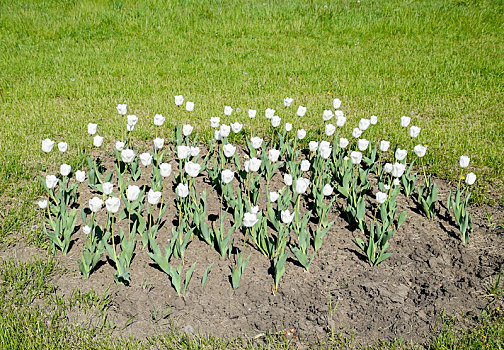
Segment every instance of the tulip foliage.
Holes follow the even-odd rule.
[[[82,227],[84,237],[78,266],[84,278],[90,278],[101,262],[109,261],[115,268],[114,279],[116,283],[128,285],[131,281],[130,267],[136,254],[147,254],[167,276],[179,296],[186,293],[196,265],[186,266],[186,253],[195,238],[206,243],[219,258],[230,263],[232,289],[238,288],[252,253],[257,250],[271,265],[274,295],[289,266],[288,256],[308,273],[327,236],[336,234],[335,222],[330,220],[335,210],[342,212],[348,223],[357,232],[355,242],[371,265],[376,266],[392,255],[390,248],[393,236],[406,221],[406,211],[399,213],[397,198],[400,192],[416,201],[430,220],[436,217],[437,185],[430,176],[416,174],[414,164],[426,154],[427,147],[420,144],[412,149],[417,159],[407,163],[408,149],[397,148],[389,155],[390,141],[376,143],[366,138],[366,131],[378,122],[377,116],[361,119],[348,137],[339,137],[340,129],[348,122],[337,98],[333,102],[334,111],[326,108],[321,115],[325,124],[316,138],[307,142],[309,131],[294,128],[293,123],[287,122],[281,127],[282,117],[274,109],[268,108],[264,114],[270,124],[270,138],[261,138],[238,122],[224,124],[219,116],[210,118],[210,127],[214,129],[213,139],[205,148],[199,143],[193,127],[186,123],[173,131],[173,145],[160,136],[166,118],[159,113],[153,119],[157,134],[148,152],[135,143],[134,131],[140,118],[127,114],[127,105],[118,105],[117,110],[127,121],[123,140],[116,142],[113,152],[104,151],[103,138],[97,134],[97,124],[88,124],[88,132],[92,137],[93,150],[87,158],[87,173],[78,169],[73,175],[69,164],[60,165],[60,176],[50,175],[40,179],[48,197],[37,202],[46,217],[44,230],[53,252],[67,253],[78,228]],[[459,183],[456,193],[449,192],[448,207],[453,213],[464,243],[468,243],[472,219],[467,211],[470,195],[469,188],[475,181],[476,174],[469,173],[463,186]],[[196,106],[188,100],[183,109],[184,97],[178,94],[174,100],[183,113],[191,113]],[[48,154],[56,142],[46,138],[42,143],[42,150]],[[412,140],[420,137],[420,127],[410,126],[408,133]],[[223,118],[229,119],[238,110],[226,105]],[[310,112],[300,105],[292,117],[299,118]],[[218,209],[209,215],[209,201],[215,199],[218,203]],[[63,153],[70,147],[66,142],[58,142],[58,150]],[[463,156],[459,162],[462,169],[469,165],[469,157]],[[201,286],[205,286],[211,267],[211,263],[203,275]],[[407,129],[412,119],[403,116],[401,126]],[[87,191],[91,198],[88,203],[83,203],[82,197]],[[283,102],[286,109],[294,102],[286,97]],[[248,118],[256,118],[258,111],[250,109]],[[213,193],[201,189],[202,183],[207,183]],[[422,176],[425,183],[417,188],[416,183]],[[113,169],[106,168],[107,160],[112,160]],[[243,140],[240,145],[232,145],[236,140]]]

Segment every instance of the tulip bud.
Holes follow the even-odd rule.
[[[182,183],[179,183],[176,188],[176,193],[179,197],[184,198],[186,198],[187,197],[189,192],[188,191],[188,186]]]
[[[234,179],[234,173],[232,170],[228,169],[224,170],[223,170],[221,174],[221,179],[223,183],[228,184]]]
[[[222,138],[228,137],[229,135],[231,130],[230,126],[225,124],[221,124],[220,127],[220,134]]]
[[[48,205],[48,201],[44,199],[45,200],[41,200],[37,202],[37,206],[38,205],[40,209],[46,209]]]
[[[102,145],[103,141],[103,137],[102,137],[98,135],[96,135],[95,137],[94,135],[93,141],[93,145],[96,147],[100,147]]]
[[[404,128],[409,126],[411,119],[411,118],[406,116],[402,116],[400,122],[401,127],[405,127]]]
[[[276,201],[279,197],[279,193],[277,192],[269,192],[269,198],[271,202],[276,202]]]
[[[285,185],[287,186],[291,186],[293,182],[293,179],[291,175],[289,174],[284,174],[284,177],[283,177]]]
[[[470,160],[471,159],[467,156],[461,156],[460,159],[459,163],[461,168],[467,168],[469,164]]]
[[[370,124],[372,125],[376,125],[378,120],[378,117],[374,115],[370,117]]]
[[[309,148],[310,152],[316,152],[318,149],[318,142],[314,141],[310,141],[309,144]]]
[[[298,179],[297,178],[295,185],[295,190],[297,194],[301,194],[305,193],[308,187],[310,182],[308,179],[302,177]]]
[[[97,124],[93,123],[89,123],[87,126],[87,130],[90,135],[94,135],[97,131]]]
[[[190,125],[188,124],[184,124],[182,129],[183,135],[187,137],[188,136],[192,133],[193,129],[194,128]]]
[[[285,123],[285,129],[288,133],[289,132],[292,130],[292,123]]]
[[[95,213],[99,211],[101,208],[103,204],[103,200],[98,197],[93,197],[93,198],[89,200],[89,207],[91,211]]]
[[[324,196],[330,196],[333,192],[333,188],[330,184],[326,184],[323,188],[322,192]]]
[[[356,138],[360,138],[360,137],[362,134],[362,130],[358,128],[354,128],[352,134],[353,137]]]
[[[423,157],[426,153],[427,147],[424,146],[420,144],[414,147],[414,151],[418,158],[419,157]]]
[[[46,178],[46,185],[48,189],[51,189],[55,187],[58,182],[58,180],[56,176],[52,175],[47,175]]]
[[[474,173],[470,172],[469,175],[468,173],[465,180],[466,184],[471,185],[473,185],[476,180],[476,175]]]
[[[421,128],[416,126],[411,126],[409,130],[409,136],[413,138],[419,137],[418,136],[420,132]]]
[[[300,164],[301,171],[305,172],[309,170],[311,165],[311,163],[307,160],[306,159],[301,161],[301,166]]]
[[[277,127],[280,125],[281,119],[279,116],[275,115],[271,118],[271,122],[272,126],[276,128]]]
[[[280,151],[275,149],[270,149],[268,152],[268,159],[273,163],[278,161],[280,155]]]
[[[378,191],[376,194],[376,200],[378,204],[384,204],[387,199],[388,195],[385,193]]]
[[[137,200],[139,196],[140,192],[140,188],[138,186],[134,185],[129,185],[126,191],[126,194],[128,201],[132,202]]]
[[[287,209],[281,211],[281,219],[284,224],[288,224],[292,222],[294,217],[294,213],[291,214],[289,210]]]
[[[250,140],[251,144],[254,149],[256,149],[260,148],[263,142],[263,139],[258,137],[252,137]]]
[[[300,140],[304,139],[306,135],[306,131],[304,129],[300,129],[298,130],[296,135],[299,140]]]
[[[390,142],[389,141],[385,141],[383,139],[380,143],[380,151],[384,152],[388,152],[386,151],[388,150],[390,146]]]
[[[243,219],[243,223],[245,227],[253,227],[258,221],[257,214],[251,213],[245,213]]]

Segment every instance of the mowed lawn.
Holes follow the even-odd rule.
[[[425,160],[431,173],[443,178],[456,181],[459,175],[458,159],[462,154],[471,157],[470,169],[478,175],[473,197],[478,202],[503,204],[504,176],[504,0],[463,1],[345,1],[294,0],[284,1],[60,1],[1,0],[0,5],[0,246],[19,239],[43,247],[45,239],[39,227],[35,201],[43,192],[36,179],[37,175],[57,172],[61,163],[66,162],[74,168],[84,168],[84,151],[92,150],[92,140],[85,130],[89,122],[98,123],[98,133],[105,137],[105,146],[111,149],[112,143],[122,137],[126,124],[125,117],[117,115],[116,104],[127,103],[129,113],[141,118],[133,134],[139,139],[150,140],[159,134],[170,140],[175,125],[191,123],[202,140],[212,138],[209,117],[220,116],[223,123],[238,121],[253,126],[256,133],[266,137],[270,131],[263,114],[266,108],[274,108],[282,119],[308,131],[306,141],[320,139],[324,129],[322,110],[331,108],[333,98],[340,98],[348,121],[339,136],[349,137],[360,119],[377,115],[380,121],[363,135],[375,142],[385,139],[410,152],[417,142],[429,146]],[[17,306],[4,314],[2,323],[29,329],[35,324],[28,316],[31,311]],[[41,140],[47,138],[69,142],[69,151],[62,155],[55,149],[49,156],[41,151]],[[423,128],[418,140],[411,140],[406,130],[400,127],[399,120],[402,115],[412,116],[412,124]],[[174,105],[174,94],[196,103],[192,113]],[[168,118],[161,130],[155,129],[152,119],[157,112]],[[308,106],[308,112],[302,119],[295,114],[299,105]],[[250,108],[258,110],[258,117],[251,121],[245,112]],[[235,107],[232,117],[223,116],[224,105]],[[285,96],[295,99],[291,108],[282,106]],[[55,348],[61,345],[60,338],[51,338]],[[4,292],[17,290],[4,283]],[[40,279],[47,275],[41,267]]]

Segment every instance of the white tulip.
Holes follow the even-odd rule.
[[[325,134],[328,136],[332,136],[334,133],[336,129],[336,127],[332,124],[327,124],[325,127]]]
[[[219,128],[220,124],[220,117],[211,117],[210,120],[210,124],[212,128]]]
[[[268,152],[268,159],[273,163],[278,161],[280,155],[280,151],[275,149],[270,149]]]
[[[193,157],[195,157],[199,155],[200,153],[200,148],[196,146],[191,146],[190,149],[190,155]]]
[[[252,206],[250,212],[253,214],[257,214],[259,211],[259,207],[257,204],[256,206]]]
[[[228,116],[230,116],[231,115],[233,110],[231,106],[225,106],[224,109],[224,114]]]
[[[292,127],[292,123],[285,123],[285,129],[288,133],[289,132],[291,131],[293,126]]]
[[[376,200],[378,204],[383,204],[387,200],[388,196],[387,194],[379,191],[376,194]]]
[[[418,158],[419,157],[423,157],[426,153],[427,147],[424,146],[420,144],[414,147],[414,151]]]
[[[292,104],[293,100],[292,98],[286,97],[283,102],[285,107],[289,107]]]
[[[364,151],[368,148],[369,144],[369,141],[366,139],[359,139],[358,142],[358,148],[360,151]]]
[[[162,148],[164,145],[164,140],[165,142],[164,138],[160,138],[158,137],[153,140],[154,148],[158,150]]]
[[[143,153],[139,155],[139,158],[143,166],[147,167],[148,166],[152,163],[152,155],[149,153]]]
[[[160,114],[156,114],[154,117],[154,125],[159,126],[163,125],[166,119],[165,117],[164,117]]]
[[[58,182],[58,180],[56,176],[54,175],[47,175],[46,178],[46,184],[49,189],[51,189],[55,187]]]
[[[373,114],[370,118],[370,124],[372,125],[376,125],[378,120],[378,117],[374,115]]]
[[[215,130],[214,133],[214,138],[217,142],[218,141],[222,140],[222,136],[221,135],[220,130]]]
[[[413,138],[419,137],[418,136],[420,132],[421,128],[416,126],[411,126],[409,130],[409,136]]]
[[[180,106],[181,105],[182,105],[184,101],[184,97],[181,95],[177,95],[174,97],[175,103],[175,104]]]
[[[331,154],[332,150],[332,148],[329,142],[327,141],[321,141],[319,147],[319,152],[320,156],[324,159],[328,159]]]
[[[190,161],[185,164],[185,171],[193,178],[198,176],[201,169],[201,165]]]
[[[471,159],[467,156],[464,156],[464,155],[460,157],[459,164],[461,168],[467,168],[469,164],[470,160]]]
[[[333,188],[330,184],[326,184],[323,188],[322,192],[324,196],[330,196],[333,192],[334,189]]]
[[[400,182],[399,178],[395,178],[393,181],[393,185],[396,186],[400,186]]]
[[[323,113],[322,117],[324,121],[329,121],[334,115],[334,113],[330,110],[324,110]]]
[[[129,163],[134,159],[135,155],[134,151],[130,149],[124,149],[121,153],[121,157],[123,162],[125,163]]]
[[[77,181],[81,183],[85,181],[86,177],[86,173],[83,171],[78,170],[78,171],[75,172],[75,177]]]
[[[269,198],[271,202],[276,202],[276,201],[279,197],[279,193],[277,192],[269,192]]]
[[[152,189],[150,189],[148,193],[148,202],[149,204],[154,205],[158,204],[161,198],[162,194],[160,191],[155,191]]]
[[[339,109],[341,105],[342,101],[340,99],[336,98],[333,101],[333,108],[335,109]]]
[[[238,122],[234,122],[236,123],[232,123],[231,126],[232,131],[236,134],[240,132],[242,130],[243,126],[244,125]]]
[[[236,149],[236,147],[230,144],[227,144],[223,146],[223,151],[225,156],[228,158],[232,157],[235,153]]]
[[[71,170],[71,166],[67,164],[62,164],[60,167],[60,172],[62,176],[68,176],[70,174]]]
[[[297,112],[296,113],[299,117],[303,117],[305,114],[307,110],[307,107],[304,107],[300,105],[298,108]]]
[[[291,175],[289,174],[284,174],[284,177],[283,177],[285,185],[287,186],[291,186],[293,182],[293,179]]]
[[[40,209],[46,209],[48,205],[48,201],[44,199],[45,200],[40,200],[37,202],[37,206],[38,205]]]
[[[89,200],[89,207],[92,212],[97,213],[101,208],[103,204],[103,200],[96,196]]]
[[[113,213],[117,213],[119,209],[120,205],[120,199],[116,197],[109,197],[105,202],[106,208],[109,212]]]
[[[364,119],[364,118],[359,121],[359,129],[363,131],[365,131],[370,125],[370,120],[368,119]]]
[[[465,181],[468,185],[473,185],[476,180],[476,176],[473,172],[469,172],[471,173],[467,174]]]
[[[96,147],[100,147],[102,145],[103,141],[103,137],[102,137],[98,135],[96,135],[95,137],[94,135],[93,141],[93,145]]]
[[[261,160],[255,157],[254,157],[247,161],[245,163],[245,168],[246,172],[257,172],[259,169],[261,164]]]
[[[106,182],[102,184],[103,192],[106,195],[110,195],[112,193],[113,189],[113,184],[109,182]]]
[[[176,147],[177,153],[177,157],[181,160],[186,159],[190,154],[190,146],[180,145]]]
[[[307,161],[306,159],[301,161],[301,166],[300,164],[301,171],[305,172],[309,170],[311,165],[311,164],[308,159]]]
[[[350,157],[352,164],[356,165],[361,163],[362,159],[362,153],[358,151],[352,151],[350,155]]]
[[[388,141],[382,140],[380,143],[380,151],[384,152],[388,152],[386,151],[388,150],[390,146],[390,142]]]
[[[47,138],[42,141],[42,150],[47,153],[51,152],[55,143],[55,142],[51,140],[48,138]]]
[[[230,126],[225,124],[221,124],[220,127],[220,134],[222,138],[225,138],[229,136],[231,130]]]
[[[352,134],[353,137],[356,138],[360,138],[360,137],[362,134],[362,130],[358,128],[354,128]]]
[[[250,109],[248,111],[248,115],[250,119],[254,119],[256,115],[256,110]]]
[[[63,153],[68,149],[68,144],[65,142],[59,142],[58,145],[58,150]]]
[[[309,148],[310,152],[316,152],[318,149],[318,142],[316,141],[310,141],[309,144]]]
[[[342,111],[337,111],[335,112],[336,120],[336,126],[340,127],[340,128],[344,126],[346,122],[346,117],[344,116]],[[337,113],[340,112],[342,113]]]
[[[182,129],[183,135],[187,137],[188,136],[191,134],[193,130],[193,126],[192,126],[189,124],[184,124]]]
[[[265,111],[265,116],[267,119],[271,119],[274,115],[275,114],[275,110],[270,108],[267,108]]]
[[[401,161],[405,159],[407,155],[407,150],[398,148],[395,153],[395,156],[396,160]]]
[[[194,102],[188,101],[186,103],[186,111],[191,112],[194,110],[194,106],[195,106]]]
[[[294,213],[291,214],[289,210],[287,209],[281,211],[281,219],[284,224],[288,224],[292,222],[294,218]]]
[[[409,126],[411,119],[411,118],[406,116],[402,116],[400,120],[400,123],[401,127],[405,127],[404,128]]]
[[[256,149],[260,148],[263,142],[263,139],[256,136],[257,137],[252,137],[250,140],[251,144],[254,149]]]
[[[169,177],[172,171],[172,167],[171,164],[167,163],[163,163],[161,164],[160,165],[160,173],[162,177]]]
[[[87,225],[85,225],[84,227],[83,225],[83,230],[84,234],[89,235],[91,232],[91,227]]]
[[[253,227],[258,221],[257,214],[251,213],[245,213],[243,219],[243,223],[245,227]]]
[[[295,190],[297,194],[301,194],[305,193],[309,185],[310,181],[306,178],[301,177],[296,180],[295,186]]]
[[[339,143],[339,147],[343,149],[347,147],[349,143],[349,140],[345,138],[340,138]]]
[[[188,190],[188,186],[182,183],[179,183],[176,188],[176,193],[179,197],[183,198],[187,197],[189,192]]]
[[[393,169],[393,165],[390,163],[386,163],[383,167],[384,172],[389,173],[391,173]]]
[[[304,129],[300,129],[298,130],[296,135],[299,140],[300,140],[304,139],[306,135],[306,131]]]
[[[140,188],[138,186],[134,185],[130,185],[127,187],[126,194],[128,201],[132,202],[137,200],[139,196],[140,192]]]
[[[122,115],[126,115],[127,111],[127,104],[118,104],[116,108],[118,113],[118,114]]]
[[[88,134],[92,135],[96,134],[97,130],[97,124],[93,123],[89,123],[87,126],[87,128]]]
[[[127,118],[127,124],[133,126],[135,126],[136,125],[138,121],[138,117],[135,115],[128,115]],[[163,117],[163,121],[164,123],[164,119]],[[160,114],[159,117],[160,115],[162,119],[162,117]]]
[[[271,125],[276,128],[277,127],[280,125],[281,119],[279,116],[275,115],[271,118]]]
[[[134,125],[128,124],[127,125],[127,131],[130,132],[134,130]]]
[[[390,185],[386,184],[383,185],[383,186],[385,190],[389,190],[390,189]]]
[[[397,163],[397,162],[393,164],[391,173],[393,174],[391,175],[397,178],[401,177],[404,173],[406,166],[405,164],[399,163]]]
[[[117,151],[121,151],[124,150],[125,143],[121,141],[116,141],[115,147]]]
[[[234,179],[234,173],[232,170],[228,169],[224,170],[223,170],[221,174],[221,179],[223,183],[228,184]]]

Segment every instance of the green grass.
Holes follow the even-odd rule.
[[[134,133],[139,140],[150,140],[157,134],[151,120],[154,114],[161,113],[168,119],[159,133],[170,139],[174,124],[192,123],[202,138],[210,138],[208,118],[220,115],[223,122],[249,122],[245,112],[224,119],[223,106],[258,109],[258,117],[253,121],[256,132],[268,134],[262,115],[267,107],[275,108],[282,119],[309,130],[308,138],[318,138],[322,128],[321,115],[335,97],[341,98],[348,121],[342,132],[347,137],[360,118],[379,115],[379,125],[363,135],[376,141],[385,138],[404,148],[413,146],[405,130],[399,127],[399,116],[409,115],[422,130],[419,141],[430,146],[425,160],[433,174],[453,180],[458,178],[458,157],[463,154],[471,157],[470,170],[478,175],[474,200],[491,203],[503,193],[504,167],[504,125],[502,118],[504,103],[504,4],[503,0],[415,1],[304,1],[300,0],[282,1],[28,1],[4,0],[0,2],[0,173],[0,240],[3,246],[17,238],[44,247],[34,202],[43,192],[35,176],[50,172],[55,173],[63,161],[75,168],[84,167],[85,151],[90,151],[92,142],[86,132],[87,123],[97,121],[108,146],[124,132],[125,120],[114,110],[117,103],[127,103],[129,112],[141,117]],[[237,346],[212,338],[188,338],[176,332],[157,339],[151,344],[110,339],[105,333],[70,328],[64,321],[64,310],[74,307],[99,307],[106,311],[106,296],[76,295],[65,302],[53,296],[46,298],[54,313],[29,305],[29,301],[54,294],[48,277],[56,271],[53,260],[26,263],[10,260],[0,266],[2,308],[0,314],[0,348],[121,348],[158,347],[188,349]],[[459,331],[451,321],[431,344],[433,349],[464,348],[500,348],[503,341],[504,318],[500,312],[492,312],[473,330]],[[45,137],[70,143],[70,150],[62,156],[55,150],[49,155],[41,153],[40,144]],[[195,112],[189,113],[173,105],[173,97],[177,93],[196,103]],[[305,118],[294,117],[298,104],[309,107]],[[293,106],[286,110],[281,103],[286,96],[294,98]],[[400,341],[383,345],[386,349],[408,347]],[[285,348],[289,345],[273,338],[270,348]]]

